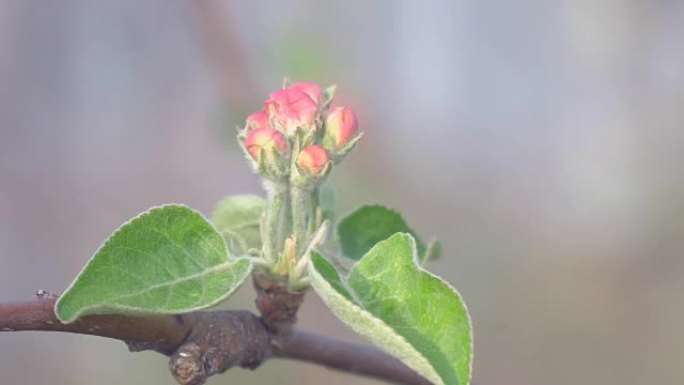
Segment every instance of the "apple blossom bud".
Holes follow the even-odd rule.
[[[317,84],[309,82],[298,82],[290,85],[287,89],[292,89],[301,91],[305,93],[319,106],[323,100],[323,92],[321,88]]]
[[[315,101],[305,92],[295,89],[288,88],[276,91],[271,94],[265,104],[265,109],[268,113],[280,126],[288,136],[293,136],[299,126],[306,130],[310,130],[313,126],[318,112],[318,107]]]
[[[339,150],[345,147],[351,140],[357,136],[358,132],[358,126],[356,117],[353,111],[347,107],[335,107],[330,110],[326,119],[326,142],[331,142],[335,150]]]
[[[270,125],[269,120],[269,116],[267,112],[263,110],[252,113],[246,120],[248,128],[253,129],[265,127],[269,127]]]
[[[317,177],[321,175],[322,172],[331,159],[327,151],[321,145],[310,145],[302,149],[296,159],[296,164],[302,171],[311,176]]]
[[[259,161],[262,151],[276,150],[282,154],[287,153],[287,143],[285,137],[278,131],[272,128],[266,127],[261,127],[249,131],[245,140],[244,145],[251,157],[257,161]]]

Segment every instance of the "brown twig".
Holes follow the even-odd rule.
[[[429,383],[397,360],[375,348],[293,329],[284,334],[275,332],[267,327],[258,316],[246,311],[205,311],[173,316],[138,317],[114,315],[84,317],[71,324],[61,324],[54,315],[53,309],[56,296],[42,296],[31,301],[16,303],[0,304],[0,331],[52,331],[95,335],[124,341],[132,351],[153,350],[171,356],[170,369],[177,381],[184,385],[202,384],[211,375],[221,373],[234,366],[253,369],[272,356],[320,364],[329,368],[408,385],[424,385]]]
[[[50,296],[29,301],[4,304],[0,305],[0,331],[53,331],[92,335],[121,340],[131,344],[132,350],[155,350],[168,355],[174,352],[191,330],[191,326],[183,322],[183,318],[174,316],[152,317],[133,317],[113,315],[109,316],[90,316],[81,318],[70,324],[63,324],[56,317],[53,310],[57,297]],[[150,342],[157,345],[149,346]]]
[[[396,359],[375,348],[308,332],[293,329],[292,333],[275,353],[279,357],[293,359],[320,364],[332,369],[363,375],[400,384],[416,384],[427,385],[431,383]]]

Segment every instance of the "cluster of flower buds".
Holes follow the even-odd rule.
[[[330,172],[332,165],[340,162],[353,148],[360,137],[356,116],[349,107],[330,107],[335,87],[330,87],[324,90],[316,84],[308,82],[299,82],[291,84],[286,84],[284,88],[271,93],[260,111],[255,112],[247,117],[246,124],[238,136],[244,151],[257,173],[272,181],[289,180],[294,184],[300,186],[315,185]]]

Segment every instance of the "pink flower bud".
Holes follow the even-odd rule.
[[[299,82],[289,85],[288,89],[298,90],[303,92],[307,94],[316,104],[320,105],[323,100],[323,92],[321,88],[317,84],[309,82]]]
[[[310,129],[314,123],[318,109],[317,105],[309,95],[302,91],[288,88],[276,91],[271,94],[265,104],[265,109],[282,127],[285,131],[287,135],[293,135],[298,127],[302,127],[305,129]]]
[[[269,116],[267,112],[263,110],[253,113],[248,116],[246,120],[248,128],[253,129],[265,127],[269,127],[270,125],[269,120]]]
[[[244,145],[245,147],[254,160],[259,161],[262,150],[267,151],[276,150],[283,154],[287,153],[287,143],[285,137],[278,131],[272,128],[266,127],[259,127],[248,132]]]
[[[335,149],[341,149],[351,141],[358,133],[358,125],[356,117],[353,111],[347,107],[335,107],[330,110],[326,119],[326,136],[331,139]]]
[[[319,176],[329,161],[330,163],[330,157],[327,151],[321,145],[311,145],[302,149],[296,159],[296,165],[302,170],[312,176]]]

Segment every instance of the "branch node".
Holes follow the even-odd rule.
[[[270,275],[254,273],[253,276],[254,286],[257,293],[256,306],[259,311],[266,326],[277,334],[286,334],[296,322],[296,314],[304,299],[307,290],[295,292],[288,290],[285,283],[276,281]]]
[[[231,312],[221,311],[190,314],[184,317],[193,325],[192,331],[188,337],[171,357],[169,367],[172,374],[180,385],[197,385],[202,384],[212,375],[222,373],[235,366],[251,369],[256,368],[273,354],[270,346],[271,336],[258,317],[247,311],[237,311]]]
[[[304,292],[294,293],[285,291],[285,301],[279,306],[271,306],[272,315],[282,314],[285,318],[271,317],[271,322],[281,320],[285,323],[274,322],[276,326],[287,326],[280,332],[268,325],[265,320],[247,311],[204,311],[172,316],[156,316],[138,317],[122,315],[96,315],[83,317],[71,324],[61,324],[54,314],[55,297],[45,295],[28,302],[0,303],[0,333],[25,330],[62,332],[95,335],[125,341],[131,351],[137,351],[150,349],[171,357],[169,367],[173,375],[181,385],[201,385],[210,375],[222,373],[235,365],[252,370],[271,357],[279,357],[315,363],[335,369],[408,385],[426,385],[430,383],[397,360],[374,348],[310,333],[302,332],[290,327]],[[263,294],[271,305],[280,303],[269,301],[280,297],[273,292],[266,289]]]

